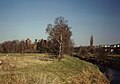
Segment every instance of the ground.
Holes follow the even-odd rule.
[[[86,62],[74,57],[69,56],[65,56],[65,58],[60,61],[54,58],[50,58],[52,57],[52,55],[44,54],[7,54],[0,54],[0,62],[1,60],[0,67],[0,84],[109,84],[109,82],[105,77],[99,70],[96,66],[90,63]]]

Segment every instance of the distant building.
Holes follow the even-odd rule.
[[[112,52],[115,54],[120,54],[120,44],[112,44],[114,45],[110,45],[111,51]]]
[[[115,54],[120,54],[120,44],[113,44],[111,45],[106,44],[102,45],[99,45],[99,48],[101,48],[105,50],[107,52],[109,52]]]

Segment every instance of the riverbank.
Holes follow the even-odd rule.
[[[77,57],[82,60],[84,60],[95,64],[99,64],[112,68],[119,70],[120,70],[120,55],[109,55],[105,57],[101,58],[102,57],[96,57],[98,56],[94,55],[83,57],[76,55],[74,56]]]
[[[64,83],[71,84],[94,84],[92,83],[99,84],[109,84],[109,82],[106,78],[99,70],[96,66],[92,64],[79,59],[74,57],[67,56],[59,62],[57,59],[53,59],[49,58],[49,55],[45,54],[23,54],[22,56],[18,54],[7,54],[9,55],[0,56],[0,60],[4,61],[3,62],[0,66],[0,83],[5,84],[9,83],[20,84],[28,84],[32,83],[41,84],[66,84]]]
[[[99,67],[100,71],[107,77],[111,84],[120,84],[120,66],[119,68],[120,62],[120,56],[118,55],[109,55],[108,58],[101,59],[94,56],[84,57],[85,58],[81,57],[80,57],[76,55],[75,57],[80,58],[78,59],[84,60],[88,62],[92,63]]]

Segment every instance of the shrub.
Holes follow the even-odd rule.
[[[105,50],[101,48],[101,50],[100,48],[97,56],[99,59],[107,59],[105,58],[109,55],[108,54]]]
[[[80,56],[84,57],[88,55],[88,51],[87,48],[83,47],[80,49]]]

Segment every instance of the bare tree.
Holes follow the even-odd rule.
[[[72,43],[71,37],[72,35],[72,31],[71,33],[70,28],[67,23],[67,20],[64,19],[64,17],[57,17],[55,20],[54,25],[50,24],[48,25],[46,31],[49,35],[48,40],[52,41],[51,42],[51,46],[52,44],[51,49],[54,50],[54,54],[55,52],[58,56],[59,61],[61,58],[63,58],[63,54],[68,54],[67,50],[68,51],[70,52],[70,48],[73,46]]]
[[[10,50],[11,45],[11,41],[4,41],[6,42],[2,43],[2,48],[5,53],[10,53],[11,49]]]

